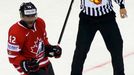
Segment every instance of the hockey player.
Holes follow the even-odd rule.
[[[9,30],[8,37],[8,48],[7,48],[9,60],[12,65],[19,71],[21,75],[54,75],[53,69],[51,63],[48,58],[49,57],[53,57],[58,58],[62,55],[61,54],[62,49],[57,45],[50,45],[48,41],[47,34],[45,28],[45,23],[42,18],[37,17],[37,10],[35,6],[30,2],[25,2],[27,3],[22,3],[22,4],[19,9],[20,13],[21,20],[11,26]]]

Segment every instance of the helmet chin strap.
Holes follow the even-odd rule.
[[[28,21],[30,22],[26,22],[29,29],[34,29],[34,25],[35,21]]]
[[[29,25],[32,25],[36,22],[34,21],[25,22]]]
[[[29,29],[34,29],[34,23],[37,21],[35,20],[36,21],[27,22],[23,20],[21,20],[20,23],[25,27]]]

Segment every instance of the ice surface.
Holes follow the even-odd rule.
[[[47,28],[48,37],[51,44],[57,44],[58,39],[61,31],[68,8],[71,1],[72,0],[4,0],[0,2],[0,31],[0,60],[0,75],[19,75],[19,74],[14,67],[10,64],[9,63],[6,49],[7,47],[7,36],[9,27],[20,19],[18,10],[20,5],[23,1],[30,1],[34,3],[37,6],[38,10],[38,16],[44,19],[46,23],[47,27],[46,30]],[[75,48],[75,44],[78,26],[79,17],[78,16],[79,14],[80,0],[75,0],[72,9],[66,28],[60,45],[63,49],[63,53],[60,59],[58,59],[50,58],[51,61],[53,65],[55,73],[55,75],[70,75],[71,68],[71,64],[74,50]],[[125,69],[126,75],[134,75],[134,70],[133,72],[134,64],[134,45],[133,47],[134,39],[134,27],[133,22],[134,14],[133,16],[134,10],[133,11],[134,4],[133,6],[134,1],[132,0],[126,0],[126,8],[128,12],[128,18],[124,19],[121,19],[119,16],[119,7],[114,2],[114,10],[116,11],[117,15],[117,21],[119,25],[120,29],[124,42],[124,59]],[[85,63],[84,68],[83,75],[112,75],[112,67],[110,61],[110,55],[106,48],[103,40],[102,37],[98,31],[97,33],[92,44],[91,48]]]

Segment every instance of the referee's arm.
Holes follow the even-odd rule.
[[[125,4],[124,0],[114,0],[118,5],[119,3],[120,9],[120,17],[123,18],[127,17],[127,10],[125,8]]]
[[[125,8],[125,4],[124,0],[114,0],[120,7],[121,8]]]

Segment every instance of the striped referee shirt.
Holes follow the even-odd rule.
[[[81,7],[82,11],[88,15],[93,16],[101,16],[106,14],[110,12],[111,11],[113,11],[112,7],[113,9],[112,0],[81,0]],[[120,7],[121,8],[125,8],[124,4],[125,4],[124,0],[114,0]]]

